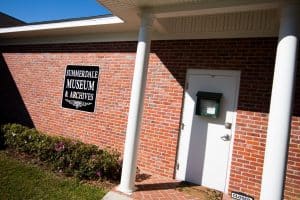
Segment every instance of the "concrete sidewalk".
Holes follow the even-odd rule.
[[[107,193],[102,199],[103,200],[132,200],[132,198],[124,194],[119,193],[115,191],[111,191]]]

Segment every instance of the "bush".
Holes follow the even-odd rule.
[[[17,124],[6,124],[1,127],[1,133],[4,137],[5,145],[18,151],[31,155],[39,160],[50,164],[56,172],[57,171],[62,172],[70,176],[75,176],[81,179],[95,180],[98,179],[106,179],[117,180],[120,178],[121,166],[119,160],[119,153],[114,151],[112,152],[105,150],[98,149],[98,147],[94,145],[85,144],[81,142],[59,137],[48,136],[34,129],[30,129],[24,126]]]
[[[0,132],[0,150],[3,149],[5,149],[5,143],[4,136],[2,132]]]

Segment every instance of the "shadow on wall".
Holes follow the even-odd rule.
[[[180,84],[182,88],[185,88],[186,69],[203,69],[226,70],[236,70],[241,71],[241,78],[238,105],[238,110],[256,112],[268,114],[271,95],[277,43],[277,38],[247,38],[243,39],[235,39],[193,40],[163,41],[153,41],[151,45],[151,52],[156,54],[176,80]],[[300,117],[300,50],[298,53],[298,68],[296,76],[293,116]]]
[[[242,39],[194,40],[153,41],[151,45],[151,53],[158,57],[157,65],[150,63],[149,70],[153,70],[148,76],[148,78],[155,77],[152,87],[153,91],[160,91],[156,95],[151,94],[147,98],[147,92],[145,98],[154,99],[159,103],[163,103],[169,100],[168,95],[160,95],[170,87],[169,83],[175,78],[177,82],[183,90],[181,96],[184,94],[186,72],[187,68],[200,69],[231,70],[237,70],[241,71],[241,75],[240,90],[238,104],[238,110],[243,111],[257,112],[263,114],[267,117],[271,95],[274,65],[276,52],[277,38],[250,38]],[[0,124],[3,122],[18,122],[25,125],[34,126],[32,121],[14,81],[10,73],[3,57],[1,55],[0,82],[0,92],[1,96],[0,111]],[[106,42],[104,43],[66,44],[41,45],[9,46],[5,47],[3,52],[22,53],[105,53],[109,53],[136,52],[136,42]],[[294,102],[293,116],[300,117],[300,52],[299,50],[298,65]],[[166,73],[171,80],[167,80],[158,77]],[[247,142],[238,142],[241,147],[245,146]],[[166,67],[170,74],[164,72]],[[175,131],[180,130],[180,122],[178,127]],[[173,95],[173,90],[170,90],[170,94]],[[149,80],[147,84],[152,84]],[[157,110],[161,107],[157,106]],[[252,150],[249,146],[249,151]]]
[[[239,97],[238,110],[251,111],[253,112],[268,113],[272,86],[273,74],[277,42],[277,38],[258,38],[254,39],[229,39],[207,40],[187,40],[165,41],[152,41],[151,48],[151,53],[155,54],[181,86],[185,89],[185,81],[186,71],[188,68],[199,69],[231,70],[241,70],[241,75],[240,92]],[[4,52],[10,52],[15,53],[19,52],[28,53],[97,53],[105,52],[106,53],[115,53],[130,52],[135,53],[136,49],[136,42],[108,42],[104,43],[86,43],[85,45],[77,44],[65,44],[39,45],[13,46],[8,46],[4,47]],[[296,81],[293,115],[300,116],[300,81],[300,69],[298,64],[298,69]],[[1,72],[1,76],[8,80],[10,85],[14,85],[15,96],[18,97],[15,101],[22,100],[3,58],[1,55],[1,70],[6,72]],[[28,117],[24,121],[33,125],[28,113],[23,102],[23,116],[26,112]],[[1,94],[8,91],[2,91],[9,87],[0,84]],[[156,84],[158,88],[164,83],[162,78],[161,83]],[[13,111],[21,108],[5,108]],[[297,62],[300,63],[300,51]],[[6,81],[1,77],[1,83]],[[11,90],[9,94],[11,97]],[[6,106],[2,104],[1,107]]]
[[[0,99],[1,97],[0,104],[0,125],[7,123],[19,123],[26,126],[34,128],[34,124],[26,107],[19,92],[15,82],[9,70],[4,58],[2,54],[1,53],[0,60],[0,95],[1,93]]]

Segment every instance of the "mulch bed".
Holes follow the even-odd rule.
[[[177,187],[176,189],[179,191],[183,192],[192,196],[196,197],[200,199],[213,200],[222,200],[223,194],[222,192],[194,184],[186,182],[181,182]]]

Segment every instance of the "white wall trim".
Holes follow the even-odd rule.
[[[208,75],[212,74],[217,76],[219,75],[223,75],[232,76],[232,75],[236,77],[239,77],[241,73],[240,71],[236,70],[222,70],[206,69],[188,69],[187,71],[187,75],[199,75],[208,74]]]
[[[51,44],[59,44],[78,43],[101,42],[110,42],[133,41],[137,41],[138,33],[136,32],[125,32],[121,33],[115,33],[105,34],[107,33],[91,34],[76,35],[62,36],[44,37],[16,38],[12,39],[6,38],[0,38],[0,46],[11,45],[18,45]],[[173,35],[167,34],[161,34],[156,32],[152,34],[152,40],[177,40],[200,39],[218,39],[241,38],[250,38],[273,37],[277,37],[276,33],[267,32],[269,33],[253,32],[228,33],[215,33],[217,32],[211,33],[209,32],[201,34],[171,34]]]

